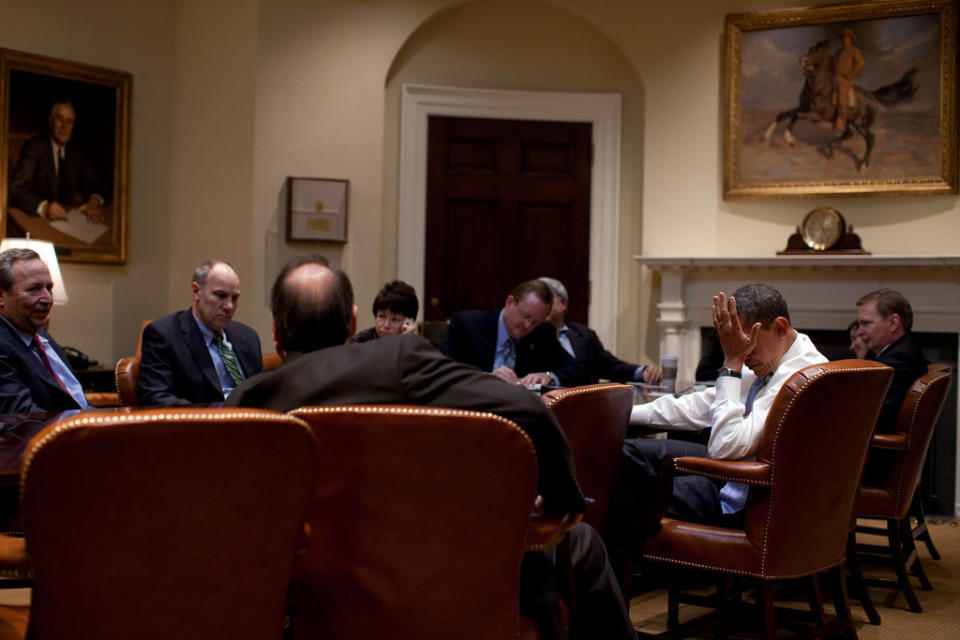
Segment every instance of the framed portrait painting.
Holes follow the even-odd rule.
[[[124,263],[127,258],[129,160],[132,75],[123,72],[11,50],[0,50],[0,215],[3,237],[31,237],[52,241],[60,260],[77,262]]]
[[[957,140],[957,0],[891,0],[731,15],[726,17],[724,199],[808,197],[828,195],[938,195],[958,193]]]

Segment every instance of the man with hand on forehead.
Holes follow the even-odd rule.
[[[635,439],[626,441],[611,502],[607,529],[608,547],[614,553],[632,553],[642,546],[644,538],[655,532],[658,525],[655,511],[661,465],[667,459],[684,456],[739,460],[752,458],[759,444],[767,415],[781,387],[792,374],[806,366],[827,361],[808,338],[791,327],[787,305],[780,293],[768,285],[756,283],[742,286],[728,299],[723,291],[713,297],[713,321],[723,350],[724,360],[715,387],[678,397],[667,395],[647,404],[634,406],[630,422],[671,430],[712,430],[707,444],[665,439]],[[748,495],[747,486],[739,483],[725,483],[691,475],[674,478],[673,493],[666,510],[667,516],[687,521],[733,526],[741,522]]]

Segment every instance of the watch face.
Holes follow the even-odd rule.
[[[829,207],[820,207],[809,212],[805,217],[801,226],[801,233],[805,244],[815,250],[822,251],[830,248],[840,239],[844,230],[844,222],[842,216],[835,210]]]

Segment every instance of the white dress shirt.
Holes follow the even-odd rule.
[[[757,376],[745,365],[742,369],[742,378],[720,376],[715,387],[678,397],[668,395],[646,404],[634,406],[630,420],[630,424],[645,424],[672,430],[691,430],[712,429],[708,447],[710,458],[740,460],[754,455],[760,440],[767,415],[781,387],[792,374],[809,365],[827,362],[827,358],[820,353],[806,335],[798,333],[793,343],[778,363],[769,382],[756,394],[750,415],[744,416],[747,394]]]

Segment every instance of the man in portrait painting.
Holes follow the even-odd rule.
[[[835,98],[838,109],[834,129],[842,131],[846,128],[848,107],[857,107],[857,98],[854,89],[854,79],[864,68],[865,62],[861,52],[854,44],[856,37],[851,29],[847,28],[842,31],[841,39],[843,44],[843,49],[837,56],[834,79],[835,87]]]
[[[107,202],[92,166],[76,143],[71,142],[76,115],[72,102],[66,100],[58,100],[52,104],[49,115],[49,135],[33,136],[24,143],[10,182],[10,206],[21,210],[28,214],[43,217],[50,221],[66,219],[71,209],[76,209],[85,214],[88,221],[92,223],[103,222],[102,207]]]

